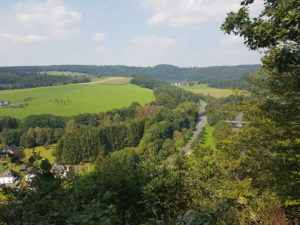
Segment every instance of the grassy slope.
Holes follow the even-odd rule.
[[[204,135],[201,140],[202,146],[206,147],[210,147],[210,148],[215,150],[216,148],[215,142],[214,140],[213,133],[215,129],[216,128],[211,126],[207,126],[205,127],[205,131]]]
[[[207,86],[209,85],[203,84],[198,84],[198,85],[182,87],[185,89],[191,91],[195,93],[209,95],[218,98],[226,97],[232,94],[232,91],[229,89],[225,89],[211,88]]]
[[[146,89],[132,84],[120,85],[83,83],[85,84],[74,84],[48,87],[25,89],[21,89],[0,91],[0,99],[6,99],[12,102],[12,104],[18,105],[22,103],[25,104],[24,99],[29,97],[34,100],[28,101],[28,107],[24,108],[0,108],[0,116],[8,115],[14,117],[23,118],[29,115],[48,113],[64,116],[69,116],[87,112],[96,113],[102,111],[106,111],[114,108],[118,108],[128,106],[133,102],[137,102],[145,104],[155,99],[152,90]],[[55,99],[62,100],[67,104],[55,104]]]
[[[131,79],[133,78],[130,77],[109,77],[109,78],[97,80],[95,79],[92,80],[92,83],[97,84],[109,84],[120,85],[129,84]]]
[[[33,151],[40,155],[42,159],[48,159],[51,164],[53,164],[56,158],[53,155],[53,153],[56,147],[56,145],[53,145],[49,146],[40,146],[33,148],[28,148],[24,149],[24,152],[26,156],[24,159],[21,160],[25,163],[28,163],[29,158],[33,155]]]

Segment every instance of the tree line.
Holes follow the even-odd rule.
[[[9,69],[5,68],[5,69],[0,70],[0,90],[11,89],[31,88],[49,86],[60,85],[64,84],[77,83],[88,82],[91,81],[87,78],[82,77],[62,76],[55,76],[47,75],[46,73],[36,72],[32,72],[16,71],[13,69]]]

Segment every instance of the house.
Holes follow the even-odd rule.
[[[18,174],[15,171],[8,169],[4,171],[0,174],[0,184],[9,185],[14,185],[18,183],[20,179],[19,178]]]
[[[233,125],[233,130],[238,130],[242,128],[244,126],[242,125],[248,124],[251,122],[239,121],[228,121],[230,120],[226,121],[228,123],[232,125]]]
[[[6,106],[10,104],[11,103],[7,100],[0,100],[0,106]]]
[[[37,173],[38,173],[38,169],[37,169],[34,167],[28,167],[26,171],[25,180],[28,184],[29,183],[32,182],[33,178],[36,177]]]
[[[246,121],[242,121],[243,117],[244,117],[244,113],[242,112],[241,112],[233,119],[235,120],[227,120],[226,122],[232,125],[233,126],[233,130],[238,130],[242,128],[245,124],[249,124],[251,122]]]
[[[2,150],[0,150],[0,156],[13,156],[11,155],[18,157],[20,159],[24,158],[25,157],[25,153],[22,150],[15,146],[12,146],[8,147]]]
[[[54,173],[56,177],[65,178],[67,177],[69,171],[69,167],[67,167],[63,165],[59,165],[59,164],[55,162],[52,167],[51,169],[51,173],[52,172]]]

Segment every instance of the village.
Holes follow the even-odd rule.
[[[25,154],[23,150],[15,146],[11,146],[0,149],[0,185],[11,187],[15,187],[20,186],[30,187],[30,185],[36,176],[40,173],[39,164],[44,159],[40,158],[34,159],[35,155],[30,157],[29,162],[24,162]],[[55,176],[63,179],[73,175],[78,174],[82,172],[90,172],[90,165],[62,165],[55,162],[51,166],[51,171]]]

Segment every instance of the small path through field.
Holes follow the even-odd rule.
[[[206,107],[206,103],[203,101],[201,100],[199,101],[200,105],[200,114],[198,118],[197,124],[192,137],[186,145],[183,151],[185,155],[187,155],[192,152],[191,146],[192,144],[197,138],[203,129],[204,127],[207,123],[207,119],[206,115],[201,115],[202,112],[205,112]]]

